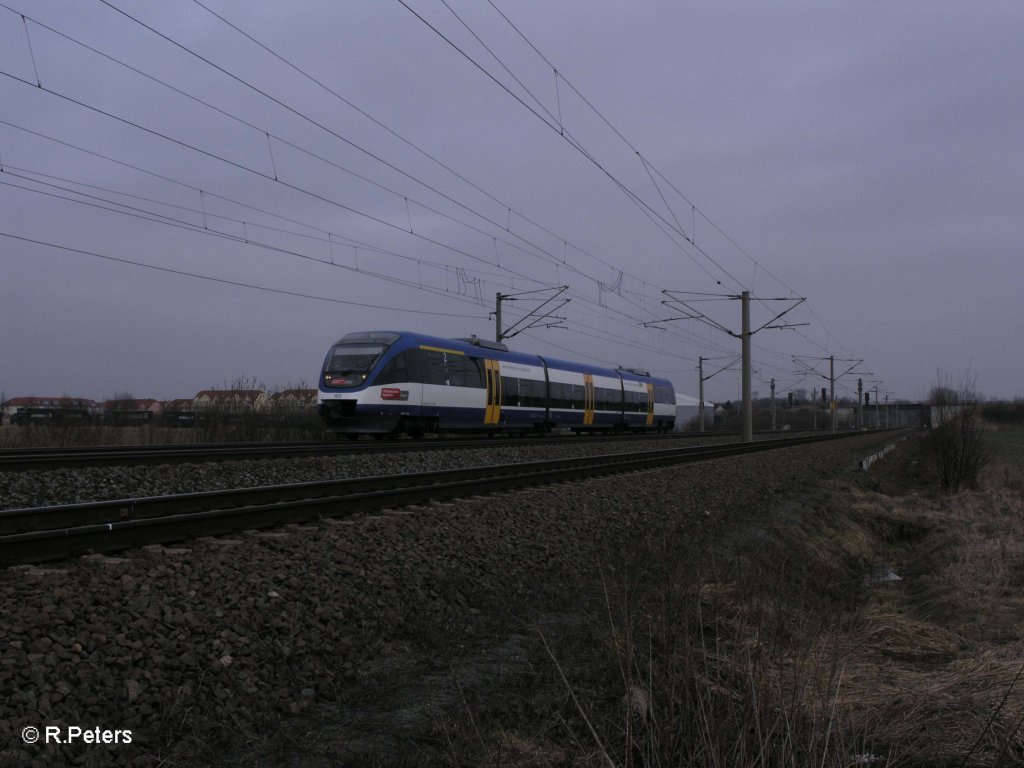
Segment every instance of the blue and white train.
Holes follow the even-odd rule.
[[[318,412],[331,432],[353,436],[461,431],[545,433],[557,427],[576,431],[669,431],[674,427],[675,395],[671,382],[634,369],[610,369],[509,351],[504,344],[471,339],[445,339],[409,332],[375,331],[348,334],[333,345],[325,360],[318,386]]]

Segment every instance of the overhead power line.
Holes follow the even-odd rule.
[[[373,246],[342,242],[338,244],[353,249],[356,261],[355,266],[338,263],[333,259],[327,260],[258,240],[247,235],[235,235],[138,207],[130,206],[95,195],[86,194],[75,189],[45,182],[19,173],[10,172],[15,168],[8,166],[0,177],[0,184],[25,191],[95,208],[119,215],[129,216],[153,223],[174,227],[204,236],[218,238],[284,255],[296,257],[322,265],[355,273],[375,279],[417,289],[429,293],[455,298],[464,294],[454,294],[449,290],[407,278],[402,278],[373,271],[358,265],[358,250],[361,246],[368,254],[381,254],[386,252]],[[20,179],[66,192],[73,197],[15,184],[4,177]],[[182,208],[196,214],[202,213],[206,217],[237,221],[217,214]],[[239,221],[243,226],[282,232],[281,229]],[[428,266],[450,273],[450,266],[429,262]],[[424,262],[399,254],[390,254],[409,260],[419,268]],[[312,237],[300,233],[284,232],[297,237]],[[330,233],[324,242],[331,244]],[[160,205],[168,205],[161,202],[153,201]],[[482,299],[473,303],[482,304]]]
[[[456,224],[468,227],[477,233],[484,234],[489,237],[493,237],[496,244],[498,243],[498,238],[485,230],[479,228],[475,228],[466,222],[461,222],[457,219],[434,209],[433,207],[419,201],[413,200],[394,189],[390,189],[365,176],[358,176],[367,183],[372,184],[393,194],[401,196],[402,200],[405,204],[405,208],[409,223],[408,227],[384,220],[377,217],[370,216],[364,213],[353,209],[337,201],[331,200],[323,196],[312,193],[296,185],[282,182],[279,174],[280,168],[279,163],[274,163],[275,167],[272,173],[264,172],[260,171],[244,162],[242,163],[237,163],[219,155],[214,152],[207,151],[201,148],[179,140],[162,132],[146,127],[127,118],[115,115],[88,104],[86,104],[71,96],[63,94],[44,86],[40,82],[33,83],[11,75],[10,73],[4,72],[3,74],[25,84],[41,90],[68,101],[86,109],[90,109],[109,118],[120,121],[128,125],[140,130],[146,131],[162,139],[179,145],[192,151],[198,152],[208,157],[229,163],[237,168],[259,175],[266,179],[278,184],[284,183],[284,186],[297,191],[303,194],[311,195],[315,198],[362,216],[366,215],[371,221],[392,228],[397,231],[406,234],[411,234],[418,237],[418,233],[409,231],[413,229],[412,222],[412,215],[410,212],[410,203],[428,210],[437,215],[442,216]],[[560,259],[548,249],[543,249],[524,238],[518,233],[513,231],[511,225],[513,209],[508,206],[509,216],[509,222],[503,229],[508,232],[516,238],[530,245],[531,248],[535,248],[543,253],[545,258],[555,265],[578,274],[585,276],[596,283],[599,292],[596,301],[582,297],[582,302],[594,307],[602,312],[603,316],[609,316],[613,315],[618,318],[623,318],[638,322],[645,318],[629,318],[628,314],[618,309],[607,308],[602,306],[604,293],[608,290],[608,286],[605,285],[593,275],[588,275],[571,263],[568,264],[564,256]],[[242,120],[232,115],[212,104],[198,100],[206,106],[217,111],[221,114],[229,116],[240,121],[251,129],[265,134],[271,153],[277,145],[271,142],[272,137],[274,142],[281,142],[281,144],[289,146],[314,158],[319,162],[323,162],[331,165],[347,173],[352,173],[349,170],[335,163],[322,155],[313,152],[297,145],[262,129],[253,123]],[[531,275],[518,271],[509,270],[507,266],[508,261],[504,267],[499,259],[493,262],[478,255],[462,249],[453,248],[438,240],[431,238],[422,238],[427,242],[440,247],[444,248],[450,252],[457,253],[500,270],[504,273],[519,277],[520,279],[538,283]],[[367,153],[372,157],[384,163],[386,167],[390,168],[419,183],[424,185],[424,187],[441,196],[477,216],[479,216],[491,226],[502,228],[500,223],[495,222],[493,218],[488,218],[479,212],[441,191],[433,185],[430,185],[400,170],[395,165],[381,159],[372,153]],[[648,170],[647,163],[641,155],[640,159],[651,178],[652,183],[658,191],[658,193],[673,219],[673,222],[663,221],[670,231],[678,231],[682,232],[682,227],[679,221],[676,217],[662,191],[661,185],[657,182],[654,176],[660,177],[665,184],[671,188],[671,184],[652,166]],[[195,99],[195,97],[190,95],[185,92],[159,80],[155,79],[136,68],[122,62],[120,62],[93,48],[85,46],[91,51],[105,57],[110,60],[127,67],[131,70],[154,81],[171,88],[176,92],[191,99]],[[642,310],[642,314],[649,312],[635,300],[637,293],[631,291],[621,284],[621,271],[620,273],[619,285],[615,286],[614,292],[626,302]],[[278,104],[285,106],[283,102],[267,94],[265,90],[257,88],[229,73],[227,71],[205,59],[202,59],[205,63],[234,78],[243,84],[253,88],[256,92]],[[429,154],[423,153],[428,157],[430,157],[442,167],[472,187],[477,191],[486,196],[493,201],[501,203],[494,197],[478,186],[474,184],[464,177],[460,175],[448,166],[435,160]],[[192,189],[198,192],[200,196],[201,201],[204,196],[215,196],[227,200],[231,199],[187,184],[184,187]],[[529,253],[534,256],[540,255],[523,249],[516,243],[512,243],[501,237],[500,242],[522,253]],[[575,250],[590,258],[594,259],[598,262],[610,267],[611,265],[592,255],[573,244],[571,247]],[[323,232],[327,234],[326,242],[330,245],[333,241],[332,234],[325,229],[317,228],[305,223],[300,223],[300,226],[310,227],[317,231]],[[528,221],[532,225],[550,235],[555,236],[551,232],[540,225],[524,216],[516,210],[516,215],[522,217],[524,221]],[[185,50],[190,50],[178,43],[175,43],[164,35],[156,31],[144,24],[141,25],[172,43]],[[109,2],[102,0],[103,4],[113,9],[137,22],[137,20],[114,6]],[[45,25],[41,25],[50,31],[60,35],[74,42],[78,42],[66,35]],[[225,21],[230,26],[240,32],[257,45],[261,45],[258,41],[242,32],[236,27]],[[427,261],[413,258],[392,252],[392,255],[396,255],[402,258],[407,258],[414,260],[418,263],[428,263]],[[235,220],[241,222],[242,226],[266,226],[242,220]],[[556,80],[561,79],[576,92],[575,88],[561,77],[557,71],[552,68],[555,73]],[[254,210],[262,210],[239,201],[230,201],[239,205],[244,205]],[[347,139],[333,132],[327,131],[331,134],[353,146]],[[378,121],[374,120],[382,128],[397,136],[397,134],[389,129]],[[161,178],[176,184],[181,184],[181,182],[165,176]],[[630,275],[631,278],[635,279],[643,285],[646,286],[650,284],[639,278],[634,278]],[[199,6],[212,13],[209,9],[197,0],[193,0]],[[107,200],[108,204],[124,207],[123,203],[117,203]],[[292,109],[292,111],[304,119],[308,119],[299,111]],[[118,160],[107,158],[114,162],[118,162],[129,167],[135,167]],[[567,240],[562,240],[567,251],[571,244]],[[300,233],[290,233],[303,237],[314,237],[311,235],[304,235]],[[264,210],[261,212],[274,216],[280,215]],[[202,213],[205,217],[208,213],[203,205]],[[115,194],[126,194],[113,190],[107,190]],[[81,195],[82,193],[74,190],[72,194]],[[283,57],[279,57],[284,63],[289,64]],[[358,110],[372,120],[374,119],[360,110]],[[349,102],[345,102],[356,109],[359,109]],[[318,81],[314,79],[314,82],[326,88]],[[364,245],[368,250],[374,246]],[[279,217],[283,220],[288,220],[288,217]],[[305,257],[305,255],[292,253],[292,255],[299,255]],[[158,215],[150,212],[146,215]],[[569,324],[576,325],[575,320]],[[561,123],[561,118],[559,117],[557,122]],[[34,64],[35,53],[33,53],[33,62]],[[81,182],[69,182],[72,183],[81,184]],[[281,160],[279,155],[276,160]],[[621,303],[617,299],[615,303]],[[622,320],[616,320],[616,322],[622,322]],[[34,25],[38,23],[33,20]],[[27,21],[26,23],[26,34],[27,32]],[[357,149],[364,151],[361,147]],[[158,173],[153,175],[159,177]],[[417,146],[417,151],[421,151]],[[582,148],[580,151],[586,152]],[[256,286],[262,290],[264,288]],[[2,6],[10,10],[12,9]],[[223,18],[214,14],[219,18]],[[405,139],[401,139],[408,143]],[[654,175],[651,175],[653,170]],[[386,249],[379,249],[383,251]]]
[[[267,174],[246,166],[245,169],[259,173],[267,178],[277,182],[281,182],[273,161],[271,138],[304,154],[318,161],[331,166],[393,195],[398,199],[404,199],[408,205],[409,198],[398,191],[354,171],[319,154],[275,134],[268,130],[217,106],[123,61],[92,47],[61,31],[29,17],[37,25],[104,58],[172,91],[247,127],[257,133],[266,136],[271,152],[273,173]],[[375,154],[297,111],[290,110],[304,119],[392,170],[421,185],[425,188],[500,229],[501,225],[432,186],[392,164]],[[421,201],[413,201],[420,207],[455,223],[490,237],[494,235],[455,218]],[[191,53],[202,61],[231,76],[236,80],[278,104],[283,103],[242,79],[211,63],[181,44],[175,42],[178,47]],[[556,261],[556,257],[518,235],[512,234],[548,256],[549,260]],[[387,222],[354,209],[349,209],[356,214],[364,215],[378,223],[394,226],[391,222]],[[524,250],[514,243],[503,241],[510,247],[531,256],[538,257],[537,253]],[[171,42],[167,37],[129,16],[141,26]],[[67,99],[65,95],[47,88],[41,89]],[[96,110],[107,116],[116,119],[123,119],[100,110]],[[526,275],[506,270],[524,279],[530,279]],[[162,138],[173,141],[178,141],[171,137],[156,133]],[[199,151],[204,151],[189,144],[184,144],[187,148]],[[0,2],[0,6],[14,13],[14,10]],[[582,276],[589,277],[583,271],[573,270]],[[135,127],[149,130],[142,126],[126,121]],[[410,226],[409,233],[415,235]],[[218,155],[218,159],[227,160]]]
[[[291,217],[287,217],[241,201],[234,198],[203,190],[190,184],[166,175],[157,173],[136,164],[129,163],[80,146],[4,120],[0,120],[0,124],[6,125],[17,130],[23,131],[29,134],[102,160],[116,164],[139,173],[145,174],[165,182],[171,183],[199,194],[204,194],[208,197],[215,197],[245,208],[303,227],[319,231],[329,239],[333,234],[326,230],[322,230],[308,222],[304,222]],[[356,240],[347,239],[352,243],[369,251],[374,251],[407,259],[411,261],[415,260],[414,258]],[[636,347],[635,340],[622,337],[606,332],[607,339],[619,341],[630,346]],[[211,231],[196,228],[192,231],[208,234],[215,234]],[[580,328],[591,327],[569,321],[572,326]],[[688,341],[701,345],[700,340],[683,337]],[[639,322],[637,318],[625,318],[631,323]],[[359,272],[363,274],[376,275],[360,268]],[[298,255],[277,247],[277,250],[294,255]],[[590,335],[582,332],[582,330],[574,330],[575,334]],[[207,211],[207,215],[218,218],[217,214]],[[84,186],[95,186],[93,185],[84,185],[80,182],[67,181]],[[252,226],[261,226],[271,229],[275,229],[264,225],[255,224]],[[127,194],[113,190],[115,194]],[[187,209],[195,213],[200,213],[194,209]],[[650,351],[658,351],[653,348],[646,348]],[[482,302],[482,297],[478,297],[478,301]],[[167,205],[160,201],[160,205]],[[394,282],[401,282],[391,278]],[[712,344],[710,348],[716,348]]]
[[[741,287],[741,282],[708,253],[699,247],[681,230],[659,213],[636,192],[598,160],[559,120],[552,117],[549,110],[542,108],[549,118],[543,116],[484,66],[422,15],[413,9],[403,0],[397,1],[433,32],[549,128],[556,132],[606,176],[699,268],[714,280],[713,275],[677,240],[668,231],[674,232],[687,241],[724,275]],[[506,71],[511,71],[500,58],[485,46],[488,51]],[[465,26],[469,26],[446,4],[444,6]],[[527,88],[523,87],[535,101],[540,101]],[[559,71],[552,66],[557,78]],[[519,79],[512,75],[518,84]]]
[[[618,267],[562,237],[513,206],[497,197],[427,151],[390,127],[324,83],[221,14],[215,12],[199,0],[193,0],[194,3],[279,61],[329,94],[357,112],[388,133],[509,212],[510,220],[512,213],[550,237],[563,242],[567,248],[571,245],[574,250],[607,268],[614,270]],[[560,260],[557,255],[512,230],[510,224],[504,228],[508,233],[520,239],[550,258],[551,262],[561,266],[586,279],[595,280],[589,271],[578,269],[567,263],[564,257]],[[657,286],[648,283],[643,278],[630,275],[636,281],[657,290]],[[491,223],[497,223],[476,211],[458,203]],[[534,97],[539,107],[553,117],[540,101]],[[429,188],[433,187],[415,179]],[[377,157],[370,152],[370,157]],[[506,68],[510,75],[515,76]]]
[[[0,232],[0,236],[20,241],[105,260],[113,262],[185,277],[266,292],[307,299],[354,306],[391,311],[401,311],[424,315],[478,319],[477,315],[465,315],[408,309],[404,307],[387,306],[334,298],[275,288],[210,276],[178,269],[149,264],[128,259],[21,236],[6,232]]]
[[[79,145],[0,119],[0,124],[99,159],[183,188],[199,195],[224,201],[233,205],[319,233],[312,235],[283,228],[222,215],[206,210],[201,211],[187,206],[178,205],[135,194],[17,167],[8,163],[6,167],[11,170],[19,170],[33,176],[46,178],[144,201],[159,205],[236,223],[242,226],[254,227],[299,237],[313,239],[329,244],[335,240],[340,240],[342,245],[354,245],[367,251],[406,260],[412,263],[424,263],[438,268],[451,266],[442,263],[411,256],[332,232],[317,225],[259,207],[235,198],[197,187],[181,180],[88,149]],[[491,277],[502,277],[501,273],[478,273]]]
[[[698,215],[742,255],[759,269],[795,296],[796,291],[770,271],[722,229],[719,225],[700,209],[642,154],[639,150],[563,73],[492,0],[488,0],[489,5],[553,72],[556,79],[566,84],[597,117],[621,140],[642,163],[649,176],[652,171],[689,205],[694,216]],[[582,143],[566,130],[560,118],[545,120],[484,67],[422,16],[411,9],[404,0],[397,0],[444,40],[553,130],[557,130],[572,146],[582,153],[612,179],[632,200],[659,219],[664,224],[688,240],[693,247],[738,285],[746,287],[702,248],[698,247],[694,236],[688,237],[657,182],[651,177],[652,184],[672,218],[673,224],[657,214],[653,207],[644,202],[583,148]],[[806,307],[828,337],[835,339],[825,324],[811,307]],[[510,75],[512,70],[495,55],[490,47],[484,46]],[[523,86],[535,101],[541,101]],[[521,85],[520,78],[512,76]],[[446,2],[445,7],[454,14]],[[549,116],[551,111],[543,109]],[[464,21],[456,15],[464,25]]]
[[[272,156],[273,146],[270,142],[271,137],[319,161],[339,169],[392,194],[397,198],[401,197],[405,203],[407,212],[409,205],[409,198],[398,191],[376,182],[360,174],[355,173],[344,167],[320,155],[273,134],[269,131],[207,102],[141,70],[79,41],[73,37],[33,19],[34,23],[88,50],[132,71],[177,93],[242,124],[258,133],[266,135],[270,151],[273,168],[273,173],[269,174],[262,172],[257,169],[230,161],[235,165],[257,173],[276,182],[283,183],[278,173]],[[298,115],[335,137],[343,141],[393,170],[397,171],[431,191],[436,193],[486,221],[493,226],[500,228],[500,224],[449,196],[427,183],[405,172],[371,152],[327,128],[320,123],[302,115],[299,111],[287,106],[280,100],[268,95],[264,90],[253,85],[196,53],[186,46],[175,41],[123,11],[118,11],[144,28],[168,41],[197,58],[205,64],[210,65],[248,87],[257,93],[266,97],[277,103],[285,106]],[[594,282],[600,288],[602,283],[587,272],[579,269],[568,263],[563,256],[560,262],[558,257],[542,247],[511,230],[510,226],[506,226],[505,231],[534,248],[538,252],[524,251],[515,244],[502,239],[501,242],[531,256],[546,255],[550,262]],[[489,261],[476,256],[468,252],[453,248],[439,241],[427,238],[429,242],[440,246],[498,268],[512,275],[541,284],[530,276]],[[417,205],[439,216],[484,235],[494,238],[497,244],[498,239],[491,234],[442,212],[420,201],[416,201]],[[370,215],[347,206],[342,207],[360,215],[366,216],[377,223],[405,230],[391,222]],[[584,295],[574,294],[577,299],[587,303],[595,303]],[[574,249],[591,258],[597,258],[574,245]],[[150,130],[143,126],[126,120],[129,125],[146,130]],[[65,95],[49,89],[43,89],[63,98],[70,98]],[[98,110],[101,114],[125,121],[123,118]],[[414,236],[420,236],[412,229],[410,216],[410,224],[408,232]],[[161,137],[176,142],[173,138],[160,133],[155,134]],[[189,148],[199,151],[205,151],[188,144],[183,145]],[[198,190],[201,197],[205,194],[210,194],[207,190]],[[599,295],[597,302],[598,306],[605,307]],[[641,309],[635,301],[626,299],[629,303]],[[293,185],[284,184],[300,191],[307,191]],[[539,227],[527,217],[522,217],[527,221]],[[89,106],[71,99],[76,103],[89,108]],[[212,155],[222,160],[227,160],[219,155]],[[625,318],[634,322],[636,318]],[[313,195],[321,199],[327,200],[321,196]],[[563,241],[567,248],[569,241]],[[0,3],[0,7],[10,8]],[[512,209],[508,209],[511,218]],[[598,259],[599,263],[608,264]],[[625,298],[621,290],[619,294]]]

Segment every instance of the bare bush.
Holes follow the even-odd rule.
[[[977,488],[981,472],[991,459],[991,452],[982,418],[982,403],[974,385],[974,377],[965,377],[958,386],[953,386],[948,376],[940,374],[938,383],[930,392],[931,416],[931,429],[928,442],[939,477],[940,486],[945,493],[955,494],[965,489]]]

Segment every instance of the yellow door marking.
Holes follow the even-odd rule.
[[[485,425],[499,424],[502,395],[501,391],[500,362],[496,360],[484,359],[486,391]]]
[[[585,394],[584,407],[584,416],[583,425],[592,425],[594,421],[595,401],[595,394],[592,374],[584,374],[584,381]]]

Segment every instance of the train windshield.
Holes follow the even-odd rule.
[[[356,345],[344,344],[336,346],[333,350],[327,365],[327,371],[345,374],[350,373],[363,373],[368,371],[387,346],[376,344],[362,344]]]
[[[398,337],[394,334],[378,334],[352,334],[344,338],[334,346],[325,363],[324,372],[324,384],[335,387],[355,386],[364,382],[370,370],[385,351]]]

